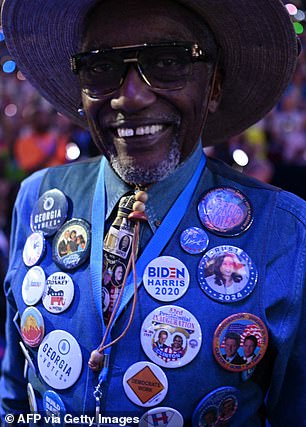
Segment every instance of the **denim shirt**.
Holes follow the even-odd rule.
[[[187,293],[172,304],[190,311],[199,322],[202,332],[202,346],[196,357],[185,366],[173,369],[163,368],[168,380],[168,392],[159,406],[175,408],[183,415],[185,427],[191,425],[192,416],[200,400],[220,387],[231,386],[239,390],[239,407],[228,425],[255,427],[269,421],[271,426],[292,425],[306,425],[305,404],[306,400],[305,333],[306,312],[305,307],[305,228],[306,212],[305,203],[296,196],[242,175],[217,160],[207,159],[207,163],[183,218],[160,255],[176,257],[186,265],[190,275],[190,284]],[[13,321],[16,311],[21,316],[26,307],[21,295],[21,285],[28,268],[22,263],[22,251],[27,237],[30,233],[30,217],[33,206],[41,194],[52,188],[60,188],[72,203],[68,218],[82,218],[91,222],[91,208],[101,159],[92,159],[84,162],[53,168],[36,173],[23,182],[14,208],[12,229],[10,263],[4,288],[8,300],[7,347],[0,386],[2,416],[11,412],[28,412],[26,385],[32,383],[39,411],[43,410],[42,399],[45,392],[51,389],[41,378],[37,364],[37,349],[28,348],[36,373],[30,367],[24,379],[24,358],[18,343],[21,339]],[[258,271],[258,281],[254,290],[247,298],[228,304],[213,300],[205,295],[199,285],[197,275],[198,267],[203,254],[193,255],[186,253],[179,244],[181,233],[188,227],[203,228],[197,212],[198,203],[203,193],[213,187],[229,186],[240,190],[252,203],[254,220],[250,228],[236,237],[219,236],[208,231],[209,243],[207,250],[222,245],[230,245],[240,248],[248,254]],[[81,347],[83,364],[80,376],[73,386],[65,390],[55,390],[64,402],[67,413],[95,413],[94,389],[98,382],[98,375],[87,368],[87,364],[91,351],[101,343],[102,325],[95,306],[89,262],[79,268],[69,273],[75,285],[75,298],[69,309],[58,315],[47,312],[40,301],[36,306],[45,318],[46,335],[54,329],[65,330],[74,336]],[[251,313],[260,318],[268,328],[269,340],[267,352],[246,382],[239,373],[227,371],[216,362],[212,350],[213,335],[221,321],[235,313]],[[123,387],[123,377],[128,368],[136,362],[149,360],[140,343],[140,332],[143,321],[151,311],[166,304],[152,298],[141,285],[132,326],[124,338],[114,345],[111,351],[109,370],[101,401],[101,413],[122,416],[136,415],[140,417],[149,409],[135,404],[126,396]],[[141,236],[141,247],[144,248],[167,212],[192,176],[197,165],[201,148],[197,151],[168,178],[148,189],[149,199],[147,205],[149,221]],[[110,224],[117,201],[130,188],[117,177],[107,164],[105,175],[107,196],[106,223]],[[39,265],[44,269],[47,277],[59,269],[52,261],[52,238],[48,238],[46,255]],[[119,336],[128,321],[131,305],[131,300],[112,328],[112,337]]]

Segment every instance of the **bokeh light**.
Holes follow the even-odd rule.
[[[297,8],[294,4],[289,3],[287,4],[286,5],[286,9],[288,10],[289,14],[293,16],[297,13],[298,9]]]
[[[233,158],[236,163],[237,164],[242,167],[244,167],[249,163],[249,159],[247,155],[244,150],[239,149],[235,149],[233,153]]]
[[[9,104],[5,107],[4,112],[4,114],[8,117],[14,117],[16,115],[17,111],[17,106],[14,104]]]
[[[11,73],[15,71],[16,67],[16,63],[12,60],[7,60],[9,61],[4,62],[2,66],[3,71],[6,73]]]
[[[299,22],[294,22],[294,27],[296,34],[302,34],[304,30],[304,29],[303,25]]]
[[[80,154],[80,150],[77,144],[73,142],[66,144],[66,158],[68,161],[72,161],[78,159],[81,153]]]

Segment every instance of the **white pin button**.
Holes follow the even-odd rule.
[[[143,349],[149,358],[155,363],[163,367],[172,368],[179,368],[191,362],[196,356],[200,350],[202,339],[202,334],[200,326],[196,318],[188,311],[181,307],[171,305],[159,307],[151,312],[144,321],[141,328],[141,342]]]
[[[168,380],[161,368],[150,362],[137,362],[128,368],[123,378],[123,386],[126,394],[131,401],[137,405],[145,407],[150,407],[159,404],[166,396],[168,389]]]
[[[184,421],[182,415],[176,410],[172,408],[168,407],[158,407],[149,410],[142,416],[139,423],[139,427],[156,427],[154,426],[163,427],[184,427]]]
[[[22,286],[22,296],[25,304],[29,305],[35,305],[41,298],[44,291],[45,283],[46,279],[45,274],[42,268],[38,266],[33,266],[27,273],[24,278]]]
[[[147,266],[144,272],[143,279],[144,286],[147,292],[155,299],[166,302],[174,301],[182,297],[188,289],[190,280],[190,276],[187,267],[179,259],[168,256],[161,256],[151,261]]]
[[[80,375],[82,367],[82,355],[80,347],[75,338],[69,333],[63,330],[54,330],[47,335],[39,346],[37,358],[39,371],[44,381],[50,386],[55,389],[66,389],[72,386],[78,379]]]
[[[43,256],[45,251],[45,240],[42,232],[34,232],[27,238],[23,251],[23,260],[26,266],[31,267],[39,262]]]
[[[70,305],[73,299],[74,295],[74,285],[72,280],[67,273],[60,272],[56,272],[49,276],[47,279],[42,300],[44,307],[50,312],[54,314],[58,314],[64,312]]]

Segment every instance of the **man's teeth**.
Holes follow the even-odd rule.
[[[130,128],[118,128],[117,130],[119,138],[120,137],[128,137],[136,135],[138,136],[147,135],[153,135],[159,132],[163,129],[163,125],[152,125],[148,126],[138,127],[136,129]]]

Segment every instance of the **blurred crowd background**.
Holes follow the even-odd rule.
[[[2,286],[8,260],[10,223],[13,204],[21,181],[33,171],[54,165],[72,162],[99,154],[92,141],[89,132],[80,128],[58,113],[46,102],[28,82],[21,73],[7,51],[3,34],[0,30],[0,241],[0,362],[4,349],[4,322],[5,310]],[[306,57],[305,4],[303,0],[294,0],[285,6],[292,17],[296,31],[303,45],[294,78],[277,106],[262,120],[240,135],[221,145],[206,149],[208,154],[219,158],[247,174],[290,191],[306,199]]]

